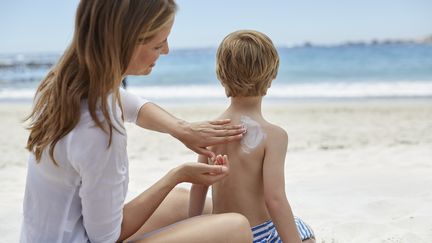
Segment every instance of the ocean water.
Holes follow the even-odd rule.
[[[268,99],[315,99],[320,98],[341,99],[354,98],[358,99],[369,98],[401,98],[405,97],[416,98],[432,97],[432,45],[424,44],[378,44],[374,45],[358,44],[351,45],[325,46],[281,47],[277,50],[281,59],[278,75],[268,92]],[[224,91],[216,77],[215,70],[215,48],[207,49],[185,49],[171,50],[169,54],[160,58],[150,76],[127,76],[127,86],[131,91],[151,100],[198,100],[225,99]],[[46,53],[42,54],[32,54],[0,55],[0,100],[31,100],[34,94],[35,89],[40,81],[59,57],[61,53]]]

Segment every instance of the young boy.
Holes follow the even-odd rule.
[[[277,74],[279,63],[279,58],[276,50],[271,40],[265,35],[256,31],[243,30],[231,33],[222,41],[217,52],[217,66],[216,70],[218,78],[225,89],[227,97],[231,97],[231,105],[218,117],[222,119],[229,118],[234,123],[242,123],[248,129],[240,142],[213,146],[209,148],[216,154],[228,154],[230,174],[220,182],[213,184],[212,191],[213,213],[237,212],[247,217],[251,225],[254,236],[254,242],[300,242],[305,239],[314,242],[312,230],[298,218],[295,219],[285,194],[284,165],[288,139],[287,133],[281,128],[266,121],[261,114],[261,105],[262,99]],[[194,184],[191,189],[189,215],[194,216],[202,214],[204,204],[208,187]],[[223,160],[219,158],[214,161],[207,160],[203,155],[197,159],[202,163],[222,163],[227,160],[225,156]]]

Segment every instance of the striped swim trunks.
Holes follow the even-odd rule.
[[[271,219],[259,225],[255,226],[251,228],[253,235],[253,243],[263,243],[272,242],[282,243],[282,242],[275,227]],[[304,222],[299,218],[295,216],[295,221],[299,235],[302,241],[308,239],[315,238],[314,234],[311,228]]]

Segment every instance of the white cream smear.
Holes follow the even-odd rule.
[[[246,153],[249,153],[258,146],[261,142],[261,141],[265,139],[266,135],[259,123],[247,116],[241,116],[240,120],[246,129],[246,133],[243,136],[241,143],[242,150]]]

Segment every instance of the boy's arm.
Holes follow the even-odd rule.
[[[301,242],[294,219],[293,213],[286,197],[285,190],[284,169],[285,157],[287,149],[288,139],[287,133],[279,127],[269,132],[268,138],[272,138],[265,148],[265,155],[263,167],[264,197],[267,208],[279,234],[283,242],[288,243],[296,243]]]
[[[196,216],[201,215],[204,207],[205,202],[208,189],[208,186],[203,185],[199,184],[192,184],[191,190],[190,190],[189,211],[189,217],[193,217]],[[199,155],[198,158],[198,162],[208,164],[208,158],[202,155]]]

